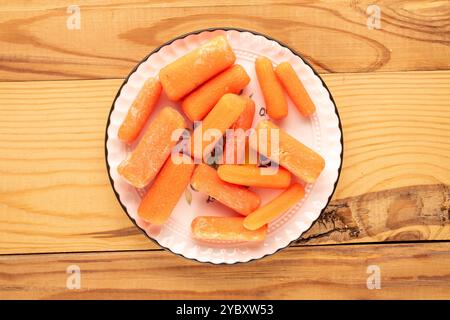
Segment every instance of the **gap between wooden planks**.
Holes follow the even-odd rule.
[[[104,133],[110,106],[122,80],[0,82],[0,254],[48,252],[106,251],[156,248],[126,217],[115,198],[108,180],[104,158]],[[323,76],[335,98],[343,123],[345,146],[342,174],[335,195],[326,215],[300,240],[305,244],[426,240],[450,240],[449,216],[450,152],[450,71],[436,72],[419,72],[348,74],[329,74]]]
[[[73,0],[63,0],[53,4],[46,1],[34,1],[16,0],[0,6],[0,64],[0,80],[80,79],[124,78],[138,61],[159,45],[187,32],[212,27],[229,27],[246,28],[264,33],[288,44],[309,60],[319,72],[350,72],[428,70],[450,70],[449,24],[450,13],[447,1],[377,1],[376,5],[381,9],[381,29],[369,30],[367,26],[368,16],[365,11],[374,1],[347,1],[317,2],[292,0],[278,1],[213,1],[171,1],[169,5],[164,1],[137,0],[132,2],[121,0],[76,1],[80,11],[80,30],[71,30],[65,26],[70,15],[67,11]]]
[[[251,263],[228,266],[215,266],[191,261],[160,251],[95,253],[41,254],[0,256],[0,299],[157,299],[345,299],[450,299],[450,243],[422,243],[420,244],[321,246],[314,246],[299,248],[289,248],[272,256]],[[69,290],[66,285],[69,276],[66,270],[75,266],[80,268],[80,289]],[[368,290],[367,281],[371,285],[375,269],[380,271],[380,289]]]

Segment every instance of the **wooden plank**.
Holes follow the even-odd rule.
[[[97,253],[65,254],[13,255],[0,257],[0,299],[32,298],[47,299],[251,299],[436,299],[450,299],[450,243],[427,243],[429,244],[364,245],[289,248],[272,256],[252,263],[229,266],[216,266],[189,261],[164,251]],[[72,287],[79,283],[80,289],[68,289],[66,285],[69,275],[65,272],[68,268],[72,269],[79,267],[80,283],[73,277],[69,283]],[[372,285],[376,284],[374,277],[376,268],[380,273],[379,289],[368,289],[367,282]]]
[[[107,117],[111,103],[122,80],[12,82],[0,84],[0,253],[16,253],[143,249],[156,248],[132,224],[121,210],[109,185],[104,160],[103,140]],[[303,243],[321,243],[365,241],[449,239],[448,198],[448,186],[450,182],[450,113],[450,72],[415,72],[359,74],[329,74],[324,77],[334,95],[343,122],[345,142],[344,163],[341,178],[327,216],[303,238]]]
[[[141,249],[154,247],[123,213],[121,208],[115,198],[108,179],[104,157],[104,140],[107,118],[112,101],[122,80],[83,81],[22,82],[0,84],[0,160],[0,224],[3,228],[0,232],[0,253],[62,251]]]
[[[74,1],[28,1],[22,0],[2,4],[0,8],[0,80],[13,80],[123,78],[136,63],[156,47],[172,38],[190,31],[206,28],[227,26],[251,29],[270,35],[288,44],[305,56],[322,73],[415,70],[444,70],[450,68],[449,25],[450,12],[448,2],[444,1],[427,2],[407,1],[397,2],[393,1],[377,2],[381,12],[381,29],[368,30],[366,10],[373,1],[358,1],[316,2],[291,0],[281,1],[213,1],[156,1],[136,0],[131,3],[121,0],[76,1],[80,9],[80,30],[69,30],[66,25],[71,15],[67,10]]]
[[[344,159],[341,177],[333,201],[313,227],[300,238],[300,243],[316,244],[350,242],[393,241],[443,239],[450,239],[450,194],[449,190],[450,168],[450,150],[449,145],[450,135],[449,116],[450,104],[439,98],[440,94],[430,87],[447,86],[447,81],[434,80],[421,82],[416,81],[425,73],[394,73],[387,75],[351,75],[340,77],[325,74],[324,79],[332,91],[339,109],[344,129]],[[440,73],[428,73],[434,76]]]
[[[359,196],[331,201],[327,208],[309,230],[302,235],[296,244],[321,244],[358,242],[409,241],[445,239],[450,239],[450,185],[437,184],[430,185],[411,186],[364,194]]]

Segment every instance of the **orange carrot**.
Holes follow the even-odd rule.
[[[284,62],[275,67],[275,72],[277,77],[282,84],[291,99],[294,103],[298,109],[305,117],[309,116],[315,112],[316,108],[309,95],[290,63]]]
[[[120,140],[130,144],[136,139],[153,110],[159,99],[162,89],[160,82],[155,78],[149,78],[144,84],[144,85],[133,102],[122,124],[119,129],[118,136]]]
[[[282,214],[288,210],[292,207],[304,197],[304,188],[299,184],[295,183],[278,196],[265,205],[259,208],[247,216],[244,220],[244,227],[250,230],[256,230],[267,224],[274,219]]]
[[[210,40],[198,48],[183,56],[161,69],[159,73],[159,77],[165,92],[170,99],[176,101],[180,99],[205,82],[230,66],[235,62],[236,58],[232,49],[224,36],[219,36]]]
[[[271,160],[278,163],[282,166],[301,179],[308,183],[313,183],[324,169],[325,163],[324,159],[317,153],[294,138],[278,127],[270,121],[266,120],[262,120],[257,124],[256,131],[257,137],[267,137],[267,140],[250,138],[250,146]],[[271,136],[272,138],[272,130],[276,131],[273,133],[278,135],[278,149],[275,144],[272,146]],[[265,131],[265,136],[263,131]]]
[[[248,163],[248,155],[249,151],[248,140],[248,136],[245,134],[252,126],[255,110],[255,105],[254,101],[250,97],[243,97],[246,101],[246,105],[244,110],[235,122],[231,127],[231,129],[235,130],[235,135],[227,135],[223,150],[223,162],[229,164],[237,164]],[[233,147],[234,149],[230,155],[227,154],[227,145]],[[242,132],[238,132],[239,129],[242,129]]]
[[[260,57],[256,59],[255,64],[257,76],[264,98],[268,114],[271,118],[276,119],[280,119],[286,117],[288,113],[288,107],[286,99],[281,85],[278,81],[273,69],[272,62],[268,58],[264,57]]]
[[[291,182],[291,176],[290,172],[283,168],[279,167],[277,171],[273,174],[264,175],[262,169],[256,165],[223,165],[219,166],[217,173],[222,180],[231,183],[240,185],[267,188],[287,188]]]
[[[197,121],[203,119],[225,93],[238,93],[249,83],[250,79],[244,68],[239,65],[235,65],[213,78],[191,93],[182,101],[182,109],[191,121]]]
[[[247,101],[243,98],[234,94],[225,94],[203,120],[201,126],[196,127],[192,135],[191,144],[191,155],[198,159],[202,159],[204,155],[210,154],[216,144],[222,137],[226,130],[231,127],[245,108]],[[207,136],[209,133],[214,133],[212,130],[215,130],[215,133],[209,140]],[[210,141],[204,141],[203,138],[205,134],[205,139]]]
[[[225,217],[203,216],[195,218],[192,222],[191,227],[194,238],[198,240],[242,241],[261,241],[265,239],[267,231],[267,226],[264,226],[256,230],[248,230],[243,225],[244,217]]]
[[[118,170],[119,174],[129,183],[137,188],[141,188],[147,185],[156,175],[166,160],[177,141],[173,141],[180,137],[185,126],[185,121],[182,115],[174,109],[169,107],[164,107],[150,124],[136,147],[132,152],[130,156],[119,165]],[[179,130],[179,136],[172,133],[178,133]]]
[[[205,164],[199,164],[196,168],[191,179],[191,184],[194,189],[205,194],[206,194],[239,213],[243,215],[247,215],[255,210],[260,205],[260,199],[258,195],[244,187],[230,184],[221,180],[218,175],[216,170]]]
[[[163,167],[144,197],[138,209],[138,213],[141,218],[150,223],[157,225],[162,225],[169,217],[189,183],[193,171],[195,166],[190,156],[182,155],[179,163],[175,163],[170,156],[167,160]]]
[[[245,96],[242,97],[246,102],[244,110],[240,115],[238,118],[231,127],[233,129],[242,129],[245,131],[251,128],[252,126],[255,110],[255,104],[253,100],[249,97]]]

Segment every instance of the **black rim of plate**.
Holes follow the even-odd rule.
[[[339,180],[341,172],[343,160],[343,152],[344,148],[343,133],[341,121],[334,99],[329,89],[321,77],[308,61],[307,61],[296,51],[278,40],[259,32],[242,28],[224,27],[219,27],[215,28],[207,28],[189,32],[172,39],[156,48],[140,61],[132,70],[125,79],[118,91],[112,103],[108,117],[105,133],[105,141],[104,145],[105,153],[105,159],[107,171],[111,186],[115,195],[123,210],[136,227],[142,231],[148,239],[149,239],[160,247],[178,256],[191,261],[196,261],[200,263],[206,263],[214,265],[228,265],[248,263],[262,259],[277,253],[282,250],[288,247],[293,243],[298,241],[305,232],[307,232],[322,214],[328,205],[336,189],[337,184]],[[335,109],[335,113],[338,119],[338,125],[341,135],[340,142],[341,146],[340,161],[340,165],[338,169],[338,175],[333,187],[333,190],[329,196],[325,205],[322,209],[317,219],[312,222],[308,229],[303,232],[297,239],[293,240],[287,245],[278,249],[274,252],[263,256],[259,258],[254,258],[247,261],[237,261],[233,263],[228,263],[224,262],[218,263],[214,263],[210,261],[201,261],[195,258],[189,258],[180,253],[173,252],[171,249],[161,245],[157,240],[149,236],[144,229],[138,226],[135,220],[129,214],[125,206],[121,201],[118,193],[114,186],[114,182],[110,174],[110,167],[108,161],[108,155],[107,142],[109,137],[108,134],[108,129],[110,124],[111,116],[115,103],[121,92],[123,87],[128,81],[130,76],[136,71],[138,67],[152,55],[157,52],[162,48],[172,43],[177,40],[185,38],[190,35],[195,34],[199,34],[203,32],[210,32],[218,30],[228,31],[232,30],[242,32],[248,32],[254,35],[262,36],[268,40],[277,42],[281,46],[290,50],[293,54],[297,56],[306,64],[310,67],[316,76],[320,79],[323,86],[327,91]]]

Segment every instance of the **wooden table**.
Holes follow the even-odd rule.
[[[36,1],[17,0],[1,3],[0,11],[0,298],[282,298],[450,298],[450,25],[450,7],[448,1],[377,1],[381,14],[381,29],[367,27],[369,1],[321,2],[286,0],[279,3],[272,1],[184,1],[110,0],[76,1],[77,7],[69,7],[75,1]],[[111,102],[123,80],[137,62],[158,45],[187,31],[221,26],[246,28],[268,34],[290,45],[308,59],[321,74],[334,96],[342,119],[345,144],[343,170],[336,192],[326,211],[312,228],[293,246],[261,261],[232,266],[215,266],[188,261],[162,250],[149,241],[127,218],[115,198],[106,173],[104,154],[104,133]],[[67,286],[70,269],[80,267],[80,289]],[[81,21],[77,30],[78,7]],[[381,282],[373,281],[378,274]]]

